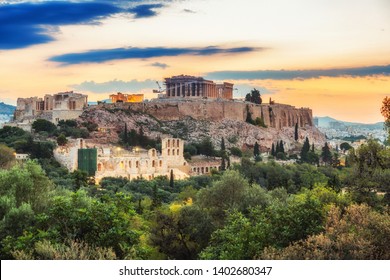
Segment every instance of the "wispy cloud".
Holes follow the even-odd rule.
[[[183,12],[188,13],[196,13],[196,12],[190,9],[183,9]]]
[[[109,1],[105,0],[73,1],[47,1],[22,1],[18,2],[14,1],[0,2],[0,49],[14,49],[27,47],[33,45],[51,42],[54,40],[53,28],[49,28],[55,26],[82,24],[96,24],[101,20],[115,14],[122,13],[132,14],[136,18],[149,17],[157,15],[155,9],[163,7],[163,2],[171,2],[166,0],[157,1],[151,1],[157,3],[145,4],[149,0],[135,0],[119,1],[115,0]]]
[[[85,81],[80,84],[69,85],[70,87],[78,91],[86,91],[96,93],[100,93],[121,92],[125,93],[128,92],[136,92],[144,89],[151,88],[156,88],[156,81],[148,79],[143,81],[139,81],[134,79],[129,81],[118,80],[114,80],[100,83],[93,81]]]
[[[150,66],[156,67],[160,68],[165,69],[170,66],[164,63],[155,62],[155,63],[150,64]]]
[[[66,65],[88,63],[101,63],[106,61],[122,59],[143,59],[168,56],[190,55],[197,56],[204,56],[220,54],[234,54],[252,52],[260,49],[258,48],[247,47],[229,48],[222,48],[211,46],[213,47],[197,48],[172,48],[160,47],[140,48],[134,47],[110,49],[90,50],[85,52],[64,54],[52,57],[48,60],[56,62]]]
[[[307,79],[325,77],[341,77],[346,76],[353,77],[376,76],[382,75],[386,76],[390,76],[390,65],[385,65],[383,66],[372,66],[351,68],[329,69],[294,70],[269,70],[247,71],[221,71],[211,72],[207,74],[207,78],[221,80],[225,79],[234,80],[262,80],[267,79],[280,80]]]

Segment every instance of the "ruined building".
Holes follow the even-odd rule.
[[[84,108],[88,106],[88,96],[71,91],[69,92],[63,92],[52,95],[45,95],[44,98],[33,97],[27,98],[17,98],[17,107],[14,113],[14,122],[31,122],[39,118],[48,120],[56,123],[60,120],[65,120],[78,118],[82,113]]]
[[[225,82],[221,84],[217,84],[211,80],[207,80],[201,77],[197,77],[185,75],[180,75],[178,76],[174,76],[170,78],[165,78],[166,94],[166,98],[186,98],[190,99],[199,98],[206,98],[215,99],[219,98],[228,100],[233,99],[233,84]]]
[[[110,100],[111,98],[112,103],[123,102],[135,103],[136,102],[143,102],[144,98],[144,95],[142,94],[124,94],[120,92],[116,93],[118,94],[114,94],[110,95]]]
[[[87,140],[79,139],[72,141],[67,145],[58,147],[54,152],[55,159],[71,171],[79,169],[86,171],[90,175],[95,177],[96,183],[105,177],[122,177],[130,179],[142,178],[150,180],[158,176],[164,176],[169,177],[172,169],[175,179],[183,179],[189,177],[190,167],[183,155],[184,145],[184,141],[176,138],[167,138],[162,140],[162,148],[160,153],[155,149],[146,150],[135,147],[131,150],[126,150],[122,148],[110,145],[100,145]]]

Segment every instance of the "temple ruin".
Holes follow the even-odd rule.
[[[37,119],[45,119],[54,123],[57,123],[61,120],[77,119],[88,105],[88,96],[80,93],[75,93],[72,91],[67,92],[63,92],[52,95],[47,94],[42,98],[35,97],[25,98],[17,98],[17,107],[14,113],[14,122],[32,122]]]
[[[225,82],[221,84],[217,84],[211,80],[207,80],[201,77],[190,76],[186,75],[181,75],[177,76],[174,76],[170,78],[165,78],[166,93],[165,98],[199,98],[218,99],[216,98],[225,99],[233,99],[233,84]]]

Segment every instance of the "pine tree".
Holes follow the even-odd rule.
[[[309,161],[308,160],[308,153],[310,150],[310,146],[309,139],[306,137],[304,144],[301,150],[300,157],[301,155],[301,160],[305,162]]]
[[[294,137],[295,141],[298,141],[298,137],[299,139],[298,134],[298,123],[296,123],[295,128],[295,133]]]
[[[221,145],[221,151],[225,151],[225,142],[223,137],[222,136]]]
[[[259,146],[257,142],[255,142],[254,149],[254,156],[255,158],[260,155],[260,153]]]
[[[314,143],[312,143],[311,150],[312,153],[316,152],[315,151]]]
[[[273,156],[277,155],[276,154],[275,147],[274,143],[272,143],[271,154]]]
[[[226,168],[229,169],[230,167],[230,157],[227,157],[227,164]]]

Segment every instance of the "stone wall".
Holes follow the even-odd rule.
[[[239,101],[217,100],[213,101],[207,100],[159,100],[143,103],[137,103],[109,104],[97,105],[101,106],[114,108],[117,107],[145,113],[153,116],[162,121],[173,121],[182,119],[188,116],[198,120],[220,121],[226,119],[241,121],[245,121],[249,112],[253,120],[257,118],[263,118],[265,124],[269,127],[279,129],[286,127],[294,127],[297,122],[299,127],[313,126],[312,110],[308,108],[297,108],[291,105],[277,104],[260,104],[262,105]]]

